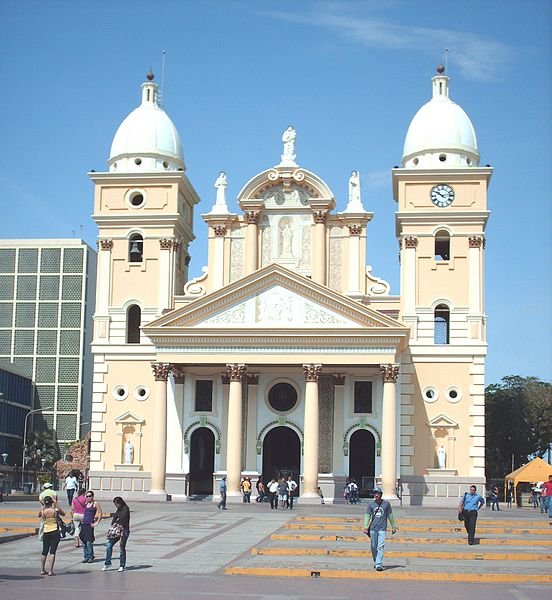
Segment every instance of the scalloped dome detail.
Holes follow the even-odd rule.
[[[180,137],[176,128],[167,114],[158,104],[158,85],[149,80],[142,84],[142,103],[125,118],[117,130],[113,139],[108,163],[110,172],[170,171],[185,170],[185,165]]]
[[[432,78],[433,90],[433,98],[420,108],[412,120],[406,135],[403,152],[402,165],[406,168],[440,168],[463,167],[478,167],[480,158],[475,130],[468,116],[460,106],[449,99],[449,77],[439,74]]]

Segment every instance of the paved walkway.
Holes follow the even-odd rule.
[[[361,521],[365,506],[304,506],[292,511],[272,511],[269,506],[254,503],[229,505],[228,511],[218,510],[213,503],[191,502],[184,504],[133,503],[126,573],[117,573],[118,553],[116,546],[112,571],[102,572],[105,538],[109,520],[105,519],[97,529],[96,564],[82,564],[82,551],[74,547],[72,540],[61,541],[57,556],[55,578],[37,575],[41,545],[35,536],[0,544],[0,580],[2,587],[11,590],[7,597],[25,600],[49,589],[53,594],[42,597],[64,600],[81,590],[92,589],[86,599],[129,596],[134,600],[152,596],[208,599],[234,597],[257,599],[310,598],[368,598],[367,590],[394,597],[393,590],[405,583],[393,580],[407,573],[409,600],[432,597],[435,584],[423,583],[424,573],[430,573],[438,583],[439,596],[446,592],[447,600],[464,597],[478,587],[486,599],[511,597],[517,599],[542,598],[552,582],[552,528],[544,516],[526,509],[503,510],[499,513],[483,509],[478,524],[479,546],[468,546],[460,523],[455,523],[450,509],[413,508],[395,509],[400,532],[386,544],[387,571],[379,574],[373,571],[366,537],[362,533]],[[0,520],[26,518],[30,527],[36,526],[37,503],[0,504]],[[469,575],[499,575],[492,584],[463,584],[461,578],[450,579],[450,572],[466,575],[466,581],[486,581]],[[511,580],[507,574],[527,574],[526,579]],[[456,552],[471,553],[469,557],[454,557]],[[104,512],[111,509],[110,503],[102,502]],[[497,553],[494,558],[485,559],[484,554]],[[440,552],[426,557],[420,552]],[[346,577],[346,581],[324,579]],[[229,575],[241,572],[249,576]]]

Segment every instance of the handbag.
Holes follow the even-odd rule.
[[[458,520],[462,522],[465,519],[464,512],[463,510],[458,512]]]
[[[111,525],[108,529],[107,533],[107,537],[109,540],[113,540],[121,538],[123,535],[124,529],[122,525],[118,523]]]
[[[56,519],[60,536],[60,538],[65,538],[68,532],[68,527],[64,522],[59,514],[56,509]]]

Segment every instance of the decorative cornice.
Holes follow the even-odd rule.
[[[189,265],[192,259],[191,255],[187,254],[184,260],[186,266],[190,266]]]
[[[485,248],[485,238],[482,236],[470,236],[469,239],[469,248]]]
[[[245,375],[246,371],[246,366],[243,364],[227,364],[226,366],[227,370],[227,374],[230,382],[242,381]]]
[[[99,250],[106,251],[110,251],[113,247],[113,241],[110,239],[101,239],[97,241],[97,246]]]
[[[258,223],[259,215],[260,215],[260,211],[256,210],[247,210],[249,211],[245,211],[245,216],[248,224],[255,225]]]
[[[259,376],[256,374],[248,374],[246,375],[247,379],[247,384],[250,385],[258,385],[259,381]]]
[[[169,374],[171,370],[170,368],[170,364],[166,363],[153,363],[151,364],[155,380],[156,381],[160,381],[167,382]]]
[[[333,376],[334,382],[334,386],[343,386],[345,382],[345,375],[338,374]]]
[[[174,247],[175,251],[178,249],[179,244],[176,240],[172,239],[160,239],[159,241],[160,245],[160,249],[165,250],[170,250]]]
[[[384,383],[396,383],[397,377],[398,377],[399,367],[398,365],[389,364],[387,365],[380,365],[380,370],[383,376]]]
[[[405,248],[416,248],[418,244],[418,238],[414,236],[405,236],[403,239]]]
[[[229,374],[222,374],[221,377],[221,381],[222,385],[227,385],[230,383],[230,379],[228,375]]]
[[[213,227],[213,228],[215,236],[220,237],[224,237],[226,234],[227,230],[226,226],[222,225],[217,225]]]
[[[319,364],[303,364],[303,370],[305,381],[310,382],[318,382],[322,370],[322,366]]]
[[[314,220],[316,224],[325,224],[327,219],[328,211],[324,210],[314,210],[313,213]]]
[[[362,228],[360,225],[354,224],[348,226],[349,232],[351,236],[359,236],[361,232]]]

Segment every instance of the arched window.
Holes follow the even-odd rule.
[[[128,308],[127,315],[127,326],[126,343],[131,344],[139,344],[140,340],[141,308],[137,305],[132,305]]]
[[[450,308],[442,303],[435,308],[434,315],[434,344],[449,344],[450,336]]]
[[[435,246],[434,259],[437,261],[448,261],[450,258],[450,236],[448,232],[444,230],[439,230],[435,235]]]
[[[129,240],[129,262],[142,262],[143,256],[143,237],[139,234],[133,234]]]

